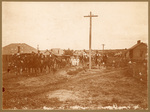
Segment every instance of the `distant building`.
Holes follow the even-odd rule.
[[[130,48],[126,51],[125,56],[127,58],[129,58],[133,60],[145,59],[147,54],[147,44],[142,42],[139,40],[137,42],[137,44],[136,44]]]
[[[57,48],[52,48],[51,50],[53,54],[58,55],[63,55],[64,52],[63,49]]]
[[[47,50],[39,50],[39,53],[41,53],[46,56],[51,55],[52,54],[50,50],[46,49]]]
[[[48,55],[51,55],[51,51],[50,50],[47,50],[43,53],[47,56]]]
[[[2,49],[2,55],[12,55],[18,53],[30,53],[35,52],[36,54],[37,51],[38,50],[24,43],[13,43],[11,44],[10,44],[6,46],[5,45]]]
[[[34,52],[37,53],[37,49],[34,48],[24,43],[14,43],[10,44],[6,46],[5,45],[2,49],[2,54],[3,66],[3,70],[6,70],[8,65],[8,62],[11,60],[12,56],[13,55],[18,53],[21,54],[26,54]]]

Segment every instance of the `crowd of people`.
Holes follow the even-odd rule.
[[[44,55],[41,53],[33,53],[35,52],[27,54],[23,54],[17,53],[19,54],[14,54],[11,58],[8,64],[8,68],[7,71],[10,72],[15,72],[17,74],[22,74],[24,72],[31,74],[29,73],[37,73],[50,72],[54,73],[57,70],[66,66],[88,66],[89,62],[89,58],[88,55],[70,56],[64,56],[66,55],[61,56],[53,55],[55,54]],[[107,54],[99,55],[101,54],[94,54],[96,55],[92,56],[92,65],[99,66],[99,67],[102,66],[106,67],[108,64],[108,60],[110,57],[109,58]],[[111,66],[115,66],[116,62],[117,61],[111,60]]]
[[[19,54],[14,54],[11,58],[8,64],[8,68],[7,71],[10,72],[11,72],[11,71],[16,73],[17,74],[22,74],[23,72],[30,73],[41,73],[45,71],[50,72],[54,72],[57,70],[55,69],[61,68],[67,64],[68,62],[68,58],[60,58],[54,55],[46,55],[46,56],[41,53],[35,53],[25,54],[21,54],[17,53]]]

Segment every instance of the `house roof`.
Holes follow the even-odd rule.
[[[5,55],[9,55],[14,54],[18,52],[18,46],[20,46],[20,53],[28,53],[37,52],[37,48],[36,50],[33,46],[32,48],[31,46],[24,43],[13,43],[11,44],[10,44],[6,46],[5,45],[2,49],[2,54]]]
[[[131,50],[134,49],[140,45],[142,45],[142,44],[146,46],[147,46],[147,44],[142,42],[140,43],[138,43],[133,46],[127,50]]]

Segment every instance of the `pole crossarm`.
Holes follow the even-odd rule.
[[[98,15],[89,15],[87,16],[83,16],[86,17],[98,17]]]
[[[83,17],[91,17],[89,18],[94,17],[98,17],[98,15],[92,15],[92,12],[89,13],[91,14]]]

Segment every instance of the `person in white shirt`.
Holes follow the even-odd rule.
[[[76,61],[78,67],[79,64],[79,58],[77,56]]]

